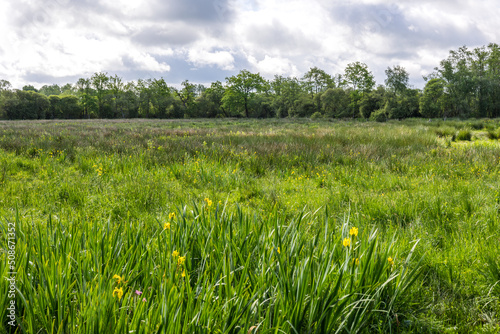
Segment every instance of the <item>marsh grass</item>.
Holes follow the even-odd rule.
[[[165,332],[230,333],[267,332],[306,333],[355,332],[484,333],[498,330],[499,318],[498,271],[500,146],[478,133],[498,130],[498,121],[480,120],[471,125],[469,121],[339,122],[324,120],[210,120],[138,121],[92,121],[0,122],[0,213],[2,217],[1,246],[4,250],[6,221],[17,222],[18,285],[18,333]],[[449,142],[450,135],[471,128],[472,141]],[[350,227],[359,227],[359,236],[349,235]],[[4,303],[0,307],[3,327],[6,308]],[[351,238],[350,247],[343,246],[344,238]],[[118,300],[116,289],[121,288],[124,296]],[[114,274],[124,278],[125,283],[113,279]],[[1,281],[0,290],[7,290],[6,281]],[[3,260],[0,271],[7,273]]]

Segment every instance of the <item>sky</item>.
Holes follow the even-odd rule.
[[[410,73],[410,84],[421,89],[425,84],[422,76],[431,73],[441,60],[447,58],[450,50],[455,50],[464,45],[471,48],[500,42],[500,5],[497,0],[406,0],[392,1],[370,0],[59,0],[1,0],[0,8],[0,78],[9,81],[15,89],[29,84],[38,88],[46,84],[58,84],[75,83],[80,77],[89,78],[95,71],[121,76],[126,81],[163,77],[167,83],[178,86],[184,80],[207,85],[217,80],[222,81],[244,69],[271,79],[276,75],[301,77],[314,65],[332,75],[343,73],[347,64],[357,61],[366,63],[375,76],[377,84],[383,84],[387,67],[401,65]]]

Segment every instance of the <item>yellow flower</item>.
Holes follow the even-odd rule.
[[[394,265],[394,261],[391,256],[390,258],[389,256],[388,261],[390,265]]]
[[[116,298],[117,296],[120,301],[123,295],[123,289],[121,288],[115,288],[112,294],[114,298],[116,293]]]
[[[123,280],[123,278],[118,275],[114,274],[116,275],[112,276],[114,277],[112,278],[117,280],[117,284],[120,284]]]
[[[278,247],[277,250],[278,254],[280,254],[280,247]]]
[[[181,257],[183,256],[179,257],[177,261],[178,263],[178,265],[182,265],[185,261],[185,257]]]
[[[185,270],[183,270],[182,274],[181,272],[181,277],[185,277],[186,275]]]
[[[175,258],[179,256],[179,252],[175,250],[172,252],[172,256]]]
[[[208,198],[203,199],[205,200],[208,206],[211,206],[213,202]]]
[[[173,212],[169,214],[169,219],[174,219],[175,217],[175,213]]]
[[[170,230],[171,226],[171,224],[169,223],[165,223],[164,226],[164,231],[166,229]]]
[[[359,258],[355,258],[357,259],[353,259],[353,264],[358,265],[359,265],[360,261],[359,262]]]
[[[357,236],[358,234],[358,228],[354,227],[353,226],[350,230],[349,234],[352,235]]]
[[[351,239],[349,238],[344,238],[343,242],[343,246],[345,247],[349,247],[351,243]]]

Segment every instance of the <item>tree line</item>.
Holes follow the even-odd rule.
[[[81,78],[75,84],[57,85],[46,85],[38,89],[29,85],[20,90],[12,88],[8,81],[0,80],[0,119],[65,119],[88,118],[146,118],[251,117],[258,118],[281,117],[307,117],[362,118],[380,121],[413,117],[500,117],[500,48],[496,43],[470,50],[465,46],[451,52],[428,77],[424,77],[426,84],[423,90],[410,87],[408,71],[400,66],[387,67],[384,85],[377,85],[372,74],[365,63],[357,62],[349,63],[342,74],[331,75],[314,66],[302,78],[277,76],[272,80],[266,80],[260,74],[242,70],[236,75],[226,78],[225,82],[216,81],[207,87],[183,81],[179,89],[168,85],[164,79],[140,79],[136,82],[125,82],[117,75],[111,76],[106,73],[96,73],[89,78]]]

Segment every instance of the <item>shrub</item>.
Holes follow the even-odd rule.
[[[488,138],[494,140],[496,140],[500,138],[500,131],[496,130],[488,130]]]
[[[470,130],[469,130],[463,129],[465,130],[460,130],[457,134],[456,138],[457,140],[466,141],[471,141],[472,137]]]
[[[370,120],[380,122],[384,122],[387,120],[387,116],[385,110],[386,109],[379,109],[372,113],[370,117]]]
[[[318,119],[323,118],[323,116],[320,112],[316,112],[314,113],[309,117],[312,119]]]

